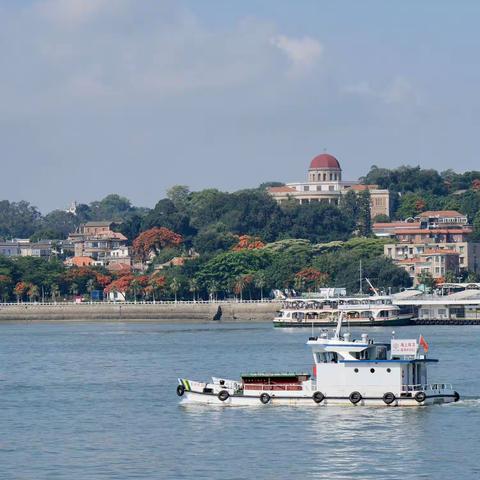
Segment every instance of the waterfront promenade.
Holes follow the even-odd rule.
[[[261,301],[251,301],[190,301],[166,302],[112,302],[82,303],[68,302],[46,303],[0,303],[0,321],[134,321],[171,322],[199,322],[212,321],[220,308],[222,313],[221,320],[230,322],[239,321],[272,321],[276,311],[281,308],[280,302],[267,300]]]

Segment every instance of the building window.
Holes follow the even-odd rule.
[[[323,176],[323,181],[326,181],[326,173],[324,173]]]

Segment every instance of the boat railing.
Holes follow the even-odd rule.
[[[419,391],[434,390],[451,390],[453,389],[451,384],[443,383],[436,383],[432,384],[424,384],[406,385],[402,385],[402,391],[405,392]]]

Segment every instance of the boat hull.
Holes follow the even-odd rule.
[[[273,321],[274,327],[283,328],[312,327],[332,327],[337,325],[337,321],[328,319],[324,320],[307,320],[297,321],[276,319]],[[367,326],[371,327],[384,326],[406,326],[412,324],[412,317],[400,317],[395,319],[377,320],[372,321],[368,319],[352,320],[345,321],[352,327],[357,326],[362,327]]]
[[[350,406],[395,407],[414,407],[455,402],[459,398],[453,393],[427,396],[423,402],[418,402],[412,397],[398,397],[388,406],[381,397],[375,398],[363,398],[356,405],[352,404],[348,397],[326,397],[321,403],[316,403],[311,396],[288,396],[272,395],[266,404],[262,403],[259,395],[244,395],[238,394],[230,395],[226,400],[221,401],[216,394],[190,391],[185,391],[180,404],[186,405],[191,404],[202,404],[222,406],[243,407],[290,406],[318,407],[320,406]]]

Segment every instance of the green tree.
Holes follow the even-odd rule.
[[[362,190],[358,196],[358,227],[359,235],[363,237],[367,237],[371,235],[371,209],[370,211],[371,203],[371,198],[369,190]]]
[[[92,202],[90,205],[90,217],[92,220],[117,221],[123,221],[127,216],[135,211],[131,204],[130,200],[117,194],[108,194],[106,197],[99,201]]]
[[[178,279],[177,278],[173,278],[169,286],[171,291],[174,295],[175,301],[176,304],[177,302],[177,298],[178,292],[180,289],[181,285]]]
[[[16,202],[11,202],[4,200],[0,202],[0,238],[29,238],[40,225],[41,215],[39,211],[35,207],[24,201]]]
[[[202,254],[212,254],[230,250],[238,241],[238,237],[226,230],[226,226],[220,223],[216,223],[200,231],[193,241],[193,245],[196,251]]]
[[[194,236],[196,233],[196,229],[192,227],[189,215],[184,212],[180,212],[172,201],[167,198],[159,201],[155,206],[145,217],[142,224],[142,231],[157,227],[164,227],[176,232],[187,238]]]
[[[72,283],[70,286],[69,290],[71,295],[74,297],[78,295],[79,293],[79,288],[77,284],[76,283]]]
[[[272,259],[272,254],[262,249],[244,250],[236,252],[227,252],[217,255],[202,265],[198,272],[197,277],[200,283],[208,288],[212,280],[217,286],[219,291],[227,292],[236,279],[242,275],[249,274],[253,275],[256,272],[265,268],[269,265]]]
[[[390,223],[391,221],[390,217],[387,215],[383,214],[379,214],[374,217],[372,221],[375,223]]]
[[[197,300],[197,296],[196,296],[199,289],[199,283],[197,279],[195,278],[191,278],[189,281],[189,290],[192,294],[193,298],[193,301],[196,302]]]
[[[339,208],[342,213],[345,217],[352,225],[356,225],[358,221],[359,215],[359,201],[357,194],[352,190],[348,190],[345,194],[341,196],[340,201]]]
[[[217,294],[219,289],[218,284],[215,280],[210,280],[207,285],[207,289],[211,300],[217,301]]]
[[[13,282],[12,278],[8,275],[0,273],[0,294],[3,301],[4,302],[6,302],[10,296],[11,290],[13,286]]]
[[[30,284],[27,292],[30,302],[37,300],[39,296],[39,290],[38,286],[34,285],[35,284]]]
[[[167,195],[168,199],[172,202],[178,212],[186,213],[189,207],[189,203],[190,191],[188,186],[182,185],[176,185],[167,190]]]
[[[264,289],[267,284],[267,279],[264,271],[259,271],[255,273],[254,278],[254,284],[256,288],[260,290],[260,298],[263,302],[264,297],[263,292]]]
[[[57,301],[57,299],[60,295],[60,289],[58,285],[56,284],[51,284],[50,289],[51,298],[54,303],[58,302]]]
[[[431,290],[435,287],[436,283],[436,282],[432,275],[429,271],[423,271],[418,275],[417,279],[418,283],[423,286],[426,290]]]

